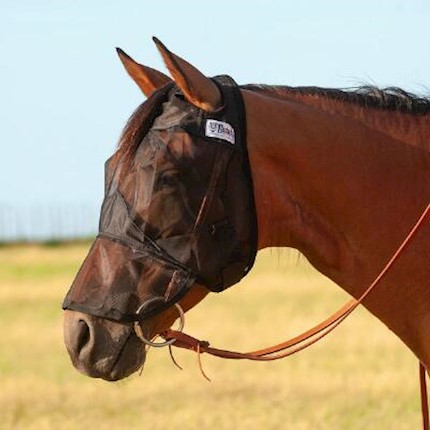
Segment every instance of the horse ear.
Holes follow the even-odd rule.
[[[178,56],[169,51],[157,38],[153,37],[153,40],[157,47],[168,69],[176,83],[188,101],[197,107],[206,111],[215,111],[221,107],[221,95],[219,90],[212,80],[208,78],[193,66]]]
[[[156,90],[172,80],[169,77],[158,71],[140,64],[135,61],[123,51],[119,48],[116,49],[120,59],[128,73],[144,94],[148,97]]]

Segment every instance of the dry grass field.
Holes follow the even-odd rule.
[[[186,351],[176,351],[176,357],[184,368],[182,372],[173,366],[166,350],[151,350],[143,374],[118,383],[109,383],[82,376],[73,369],[63,345],[61,301],[89,245],[73,244],[54,247],[18,246],[0,248],[0,429],[56,429],[122,429],[181,430],[206,429],[322,430],[331,429],[419,429],[421,424],[418,383],[418,365],[411,353],[378,321],[362,309],[320,344],[298,355],[280,362],[256,363],[225,361],[203,356],[204,367],[213,382],[207,382],[199,373],[195,355]],[[256,266],[245,282],[219,295],[213,294],[187,315],[186,331],[211,341],[214,346],[248,350],[266,346],[302,331],[322,319],[345,301],[348,297],[336,286],[310,268],[303,259],[289,251],[269,251],[260,254]]]

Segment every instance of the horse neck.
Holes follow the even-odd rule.
[[[294,247],[301,251],[316,268],[357,298],[376,276],[402,241],[430,199],[430,162],[424,149],[393,138],[346,115],[336,114],[301,103],[271,97],[243,90],[247,113],[249,153],[253,178],[259,230],[259,248],[270,246]],[[424,239],[430,234],[430,228],[427,224],[386,278],[365,302],[365,306],[401,338],[428,367],[430,363],[430,343],[422,329],[430,323],[430,289],[426,287],[430,278],[430,270],[424,256],[430,256],[430,241]]]

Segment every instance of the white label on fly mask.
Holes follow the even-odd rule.
[[[233,128],[230,124],[221,121],[210,119],[209,118],[206,122],[205,134],[207,137],[211,137],[220,139],[225,140],[232,144],[235,144],[235,133]]]

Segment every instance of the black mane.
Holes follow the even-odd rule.
[[[365,107],[418,115],[430,114],[430,98],[421,97],[396,87],[392,87],[381,89],[377,87],[368,85],[359,87],[342,89],[323,88],[312,86],[303,86],[297,87],[253,84],[241,85],[242,89],[270,94],[280,97],[286,97],[290,94],[296,93],[301,95],[320,96]],[[172,83],[156,91],[143,103],[136,109],[129,119],[121,135],[115,157],[116,161],[123,160],[126,165],[130,163],[142,140],[148,132],[155,118],[161,114],[163,104],[167,99]]]
[[[287,97],[290,93],[297,93],[303,95],[320,96],[365,107],[411,114],[416,115],[430,114],[430,99],[426,97],[421,97],[397,87],[379,88],[375,86],[368,85],[357,87],[341,89],[323,88],[311,86],[296,87],[263,85],[250,84],[241,86],[243,89]]]

